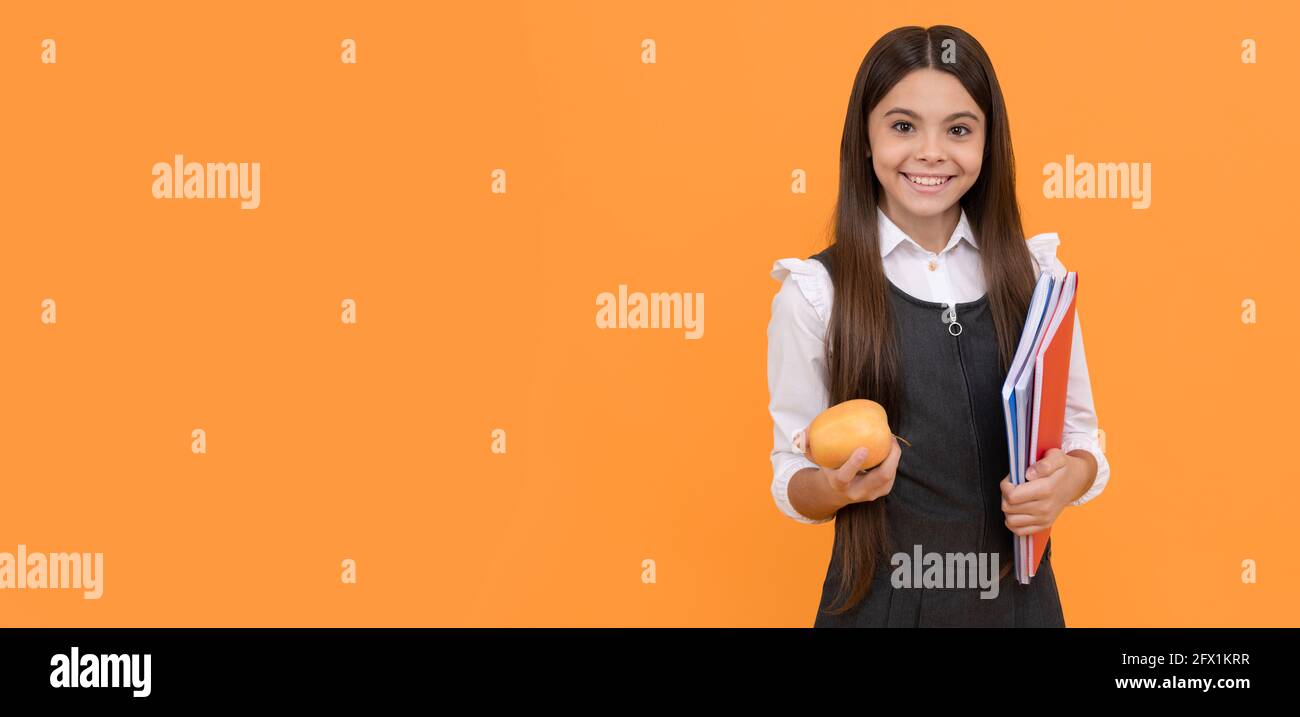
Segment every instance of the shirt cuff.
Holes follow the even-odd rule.
[[[805,468],[821,468],[816,463],[802,455],[795,455],[790,458],[776,474],[772,484],[772,493],[776,503],[782,512],[789,517],[801,523],[813,525],[825,523],[835,519],[834,515],[819,519],[814,519],[801,514],[791,504],[788,493],[789,483],[795,473]]]
[[[1068,453],[1074,450],[1083,449],[1092,453],[1097,463],[1097,473],[1091,487],[1081,496],[1077,500],[1070,502],[1071,506],[1080,506],[1092,500],[1104,490],[1109,479],[1109,464],[1096,439],[1085,434],[1070,434],[1065,437],[1061,448],[1063,452]]]

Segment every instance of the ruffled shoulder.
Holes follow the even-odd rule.
[[[833,299],[833,291],[830,277],[824,266],[820,261],[810,259],[785,258],[775,261],[770,274],[773,279],[783,282],[788,278],[795,282],[801,293],[814,308],[823,322],[828,322]]]
[[[1055,278],[1064,278],[1067,272],[1064,266],[1057,256],[1057,252],[1060,242],[1058,234],[1054,232],[1036,234],[1027,240],[1028,248],[1035,261],[1035,279],[1039,276],[1044,268],[1048,269]]]

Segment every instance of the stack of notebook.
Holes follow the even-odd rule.
[[[1017,351],[1002,389],[1010,462],[1010,479],[1015,486],[1024,483],[1028,467],[1040,460],[1051,448],[1061,448],[1078,284],[1077,272],[1069,272],[1059,280],[1044,270],[1040,275],[1029,308]],[[1029,536],[1014,536],[1014,552],[1017,581],[1027,585],[1037,571],[1050,536],[1050,528]]]

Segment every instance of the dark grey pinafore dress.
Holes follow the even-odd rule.
[[[878,568],[871,592],[849,613],[833,617],[824,610],[832,604],[840,571],[837,554],[831,556],[814,627],[889,626],[1058,627],[1066,626],[1051,563],[1051,540],[1031,584],[1022,586],[1014,578],[1013,533],[1005,526],[999,482],[1010,472],[1001,394],[1005,373],[1000,370],[994,325],[986,296],[955,306],[960,331],[942,320],[946,304],[920,300],[888,281],[888,291],[900,348],[901,419],[892,431],[912,444],[903,446],[895,482],[885,501],[890,549]],[[998,569],[1013,567],[1000,580],[996,599],[981,599],[982,587],[894,587],[890,578],[896,567],[888,557],[901,552],[913,558],[918,544],[922,553],[998,553]],[[810,257],[831,268],[830,249]]]

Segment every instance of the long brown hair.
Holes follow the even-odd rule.
[[[987,289],[987,300],[995,324],[1003,375],[1011,363],[1035,284],[1031,255],[1025,242],[1015,190],[1013,155],[1007,113],[995,72],[982,46],[969,34],[955,26],[902,27],[885,34],[867,52],[854,81],[841,142],[839,190],[834,213],[834,240],[830,250],[834,299],[826,343],[830,406],[854,398],[868,398],[883,404],[893,426],[899,424],[898,352],[877,235],[877,206],[882,190],[869,158],[868,115],[897,82],[914,69],[931,68],[954,75],[985,114],[987,130],[980,176],[959,201],[976,235]],[[837,513],[833,551],[840,559],[840,577],[832,615],[853,609],[871,591],[872,579],[887,553],[886,497],[850,504]],[[948,39],[955,50],[955,62],[940,61]]]

